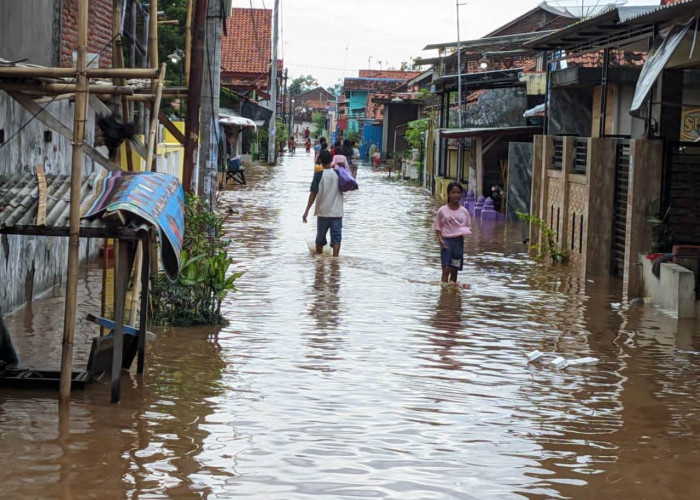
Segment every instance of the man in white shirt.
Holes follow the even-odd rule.
[[[338,186],[338,174],[331,167],[331,154],[326,150],[319,152],[319,161],[324,168],[315,173],[312,181],[307,206],[303,216],[303,222],[307,224],[307,219],[310,208],[316,201],[315,214],[317,218],[316,253],[321,254],[327,242],[326,235],[330,229],[331,236],[330,245],[333,250],[333,256],[338,257],[342,236],[343,195]]]

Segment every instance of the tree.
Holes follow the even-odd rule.
[[[333,85],[326,88],[326,90],[335,96],[339,95],[342,93],[343,89],[343,85],[341,82],[337,82],[337,83]]]
[[[313,76],[309,75],[302,75],[292,80],[291,84],[289,85],[288,90],[290,97],[293,97],[301,94],[318,86],[318,82]]]

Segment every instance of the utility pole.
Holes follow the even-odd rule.
[[[277,106],[277,96],[278,92],[277,83],[277,56],[278,34],[278,26],[279,0],[275,0],[273,14],[273,30],[272,53],[271,86],[272,115],[270,120],[268,148],[268,165],[276,165],[276,128]]]
[[[212,210],[215,204],[216,180],[218,169],[219,107],[220,91],[221,44],[223,0],[208,0],[204,47],[204,65],[202,79],[202,97],[200,121],[201,123],[197,191],[202,201],[206,203]]]
[[[457,14],[456,18],[457,26],[457,61],[458,99],[458,125],[460,129],[463,127],[462,118],[462,82],[461,49],[459,13],[459,9],[462,4],[457,0],[456,5]]]
[[[283,89],[282,110],[283,124],[286,129],[288,124],[287,119],[287,114],[286,109],[288,97],[287,78],[288,80],[288,70],[286,67],[284,71],[283,82]]]
[[[461,5],[466,5],[466,2],[461,4],[456,0],[456,8],[457,14],[456,18],[457,26],[457,67],[458,74],[457,78],[458,82],[458,126],[461,130],[463,128],[462,105],[462,76],[461,53],[460,25],[459,21],[460,9],[459,9]],[[461,182],[463,175],[463,158],[464,154],[462,137],[459,140],[458,156],[457,181]]]
[[[190,193],[196,192],[193,185],[194,174],[197,164],[198,154],[199,120],[202,90],[202,82],[204,47],[204,33],[207,11],[208,0],[196,0],[194,14],[188,96],[188,101],[185,123],[185,154],[183,172],[183,188]]]

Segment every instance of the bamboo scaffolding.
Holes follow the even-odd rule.
[[[75,142],[75,127],[73,131],[69,128],[29,97],[19,92],[14,92],[10,91],[7,93],[40,121],[57,132],[64,137]],[[93,147],[88,144],[81,143],[80,151],[105,168],[110,171],[117,171],[121,169]],[[78,103],[78,94],[76,94],[76,106]]]
[[[165,87],[165,64],[158,66],[157,0],[150,2],[151,16],[148,28],[148,48],[152,67],[125,68],[121,33],[121,0],[113,0],[113,30],[114,40],[112,68],[87,68],[89,0],[77,0],[78,26],[77,60],[75,68],[33,66],[0,66],[0,88],[10,95],[38,120],[72,141],[72,153],[68,256],[59,395],[62,408],[69,403],[72,379],[74,342],[76,325],[80,238],[80,195],[83,160],[84,154],[110,171],[120,170],[119,166],[107,159],[86,141],[88,98],[92,100],[90,107],[107,112],[101,101],[116,97],[121,101],[123,121],[129,121],[131,102],[152,102],[152,113],[147,148],[141,143],[127,144],[128,162],[132,159],[131,147],[146,160],[147,169],[154,164],[157,126],[160,121],[174,127],[160,110],[162,96],[188,98],[188,86]],[[125,240],[123,232],[119,232],[114,242],[115,264],[115,320],[112,377],[112,402],[118,402],[121,369],[124,299],[131,266],[135,257],[133,243]],[[139,374],[143,371],[145,332],[150,264],[157,265],[157,260],[152,258],[153,244],[149,239],[141,239],[141,253],[134,280],[143,290],[135,286],[134,299],[138,305],[131,310],[136,311],[140,300]],[[75,102],[72,130],[39,104],[71,97]],[[192,36],[193,0],[188,0],[188,22],[189,46],[186,58],[186,82],[189,82]],[[67,235],[52,228],[44,228],[40,232],[31,230],[22,234]],[[151,88],[143,87],[132,80],[151,80]],[[111,84],[90,83],[90,79],[112,79]],[[109,250],[108,241],[105,241],[105,261]],[[104,232],[96,236],[103,238],[109,235]],[[106,305],[103,299],[102,310],[103,315]],[[103,289],[107,283],[103,278]]]
[[[38,67],[13,66],[11,67],[0,67],[0,79],[5,78],[62,78],[75,77],[76,70],[72,68]],[[87,78],[116,78],[139,79],[153,79],[157,77],[158,70],[149,68],[91,68],[84,71]]]
[[[122,0],[113,0],[113,36],[115,40],[115,46],[113,52],[113,67],[118,68],[125,68],[123,48],[123,43],[121,34]],[[122,119],[125,123],[130,121],[130,106],[127,97],[123,96],[121,99],[121,113]],[[127,165],[127,169],[130,173],[134,170],[133,165],[132,145],[130,141],[125,141],[125,148]],[[116,85],[126,85],[126,78],[115,78],[113,83]]]
[[[75,74],[77,83],[76,102],[74,114],[74,120],[70,204],[69,238],[66,295],[60,381],[60,400],[63,405],[67,405],[70,399],[74,334],[76,318],[77,286],[79,258],[80,202],[81,179],[83,158],[83,142],[86,136],[87,100],[87,77],[86,72],[88,33],[88,0],[79,0],[78,15],[78,36],[77,61]]]
[[[21,83],[12,83],[4,82],[0,86],[3,90],[10,91],[14,91],[29,92],[34,94],[39,93],[42,95],[50,95],[73,94],[77,92],[77,85],[70,83],[46,83],[42,82],[37,84]],[[88,89],[89,94],[112,95],[133,95],[135,90],[134,87],[123,85],[116,86],[110,85],[89,84]]]

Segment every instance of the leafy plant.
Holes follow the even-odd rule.
[[[171,283],[162,273],[154,279],[151,296],[151,323],[158,325],[185,326],[196,324],[220,324],[225,323],[220,311],[222,301],[230,291],[236,291],[235,282],[243,274],[239,272],[228,274],[233,261],[226,253],[230,242],[221,238],[222,229],[225,218],[217,213],[204,209],[198,197],[188,194],[186,198],[185,217],[185,233],[181,255],[181,267],[177,282]]]
[[[426,133],[430,124],[430,120],[426,118],[423,119],[415,120],[408,123],[407,129],[404,135],[404,137],[411,148],[418,149],[422,148],[423,139],[420,135]]]
[[[668,219],[671,209],[671,205],[666,210],[662,217],[661,214],[661,204],[658,198],[648,205],[645,211],[646,221],[649,225],[651,234],[650,248],[650,252],[657,253],[668,252],[672,250],[673,242],[673,234],[670,226],[668,223]]]
[[[524,222],[536,225],[539,229],[545,240],[546,244],[542,246],[538,244],[534,244],[530,247],[536,252],[535,260],[539,262],[543,261],[547,256],[551,257],[554,262],[562,263],[568,261],[568,254],[565,249],[560,249],[556,242],[556,232],[547,225],[546,221],[538,217],[524,212],[516,211],[516,215]]]
[[[359,143],[360,139],[360,137],[359,132],[352,130],[354,131],[346,131],[344,134],[344,138],[349,140],[354,143],[355,142]]]
[[[313,134],[321,136],[325,133],[326,123],[326,118],[324,114],[320,112],[313,112],[312,115],[311,120],[314,127]]]

